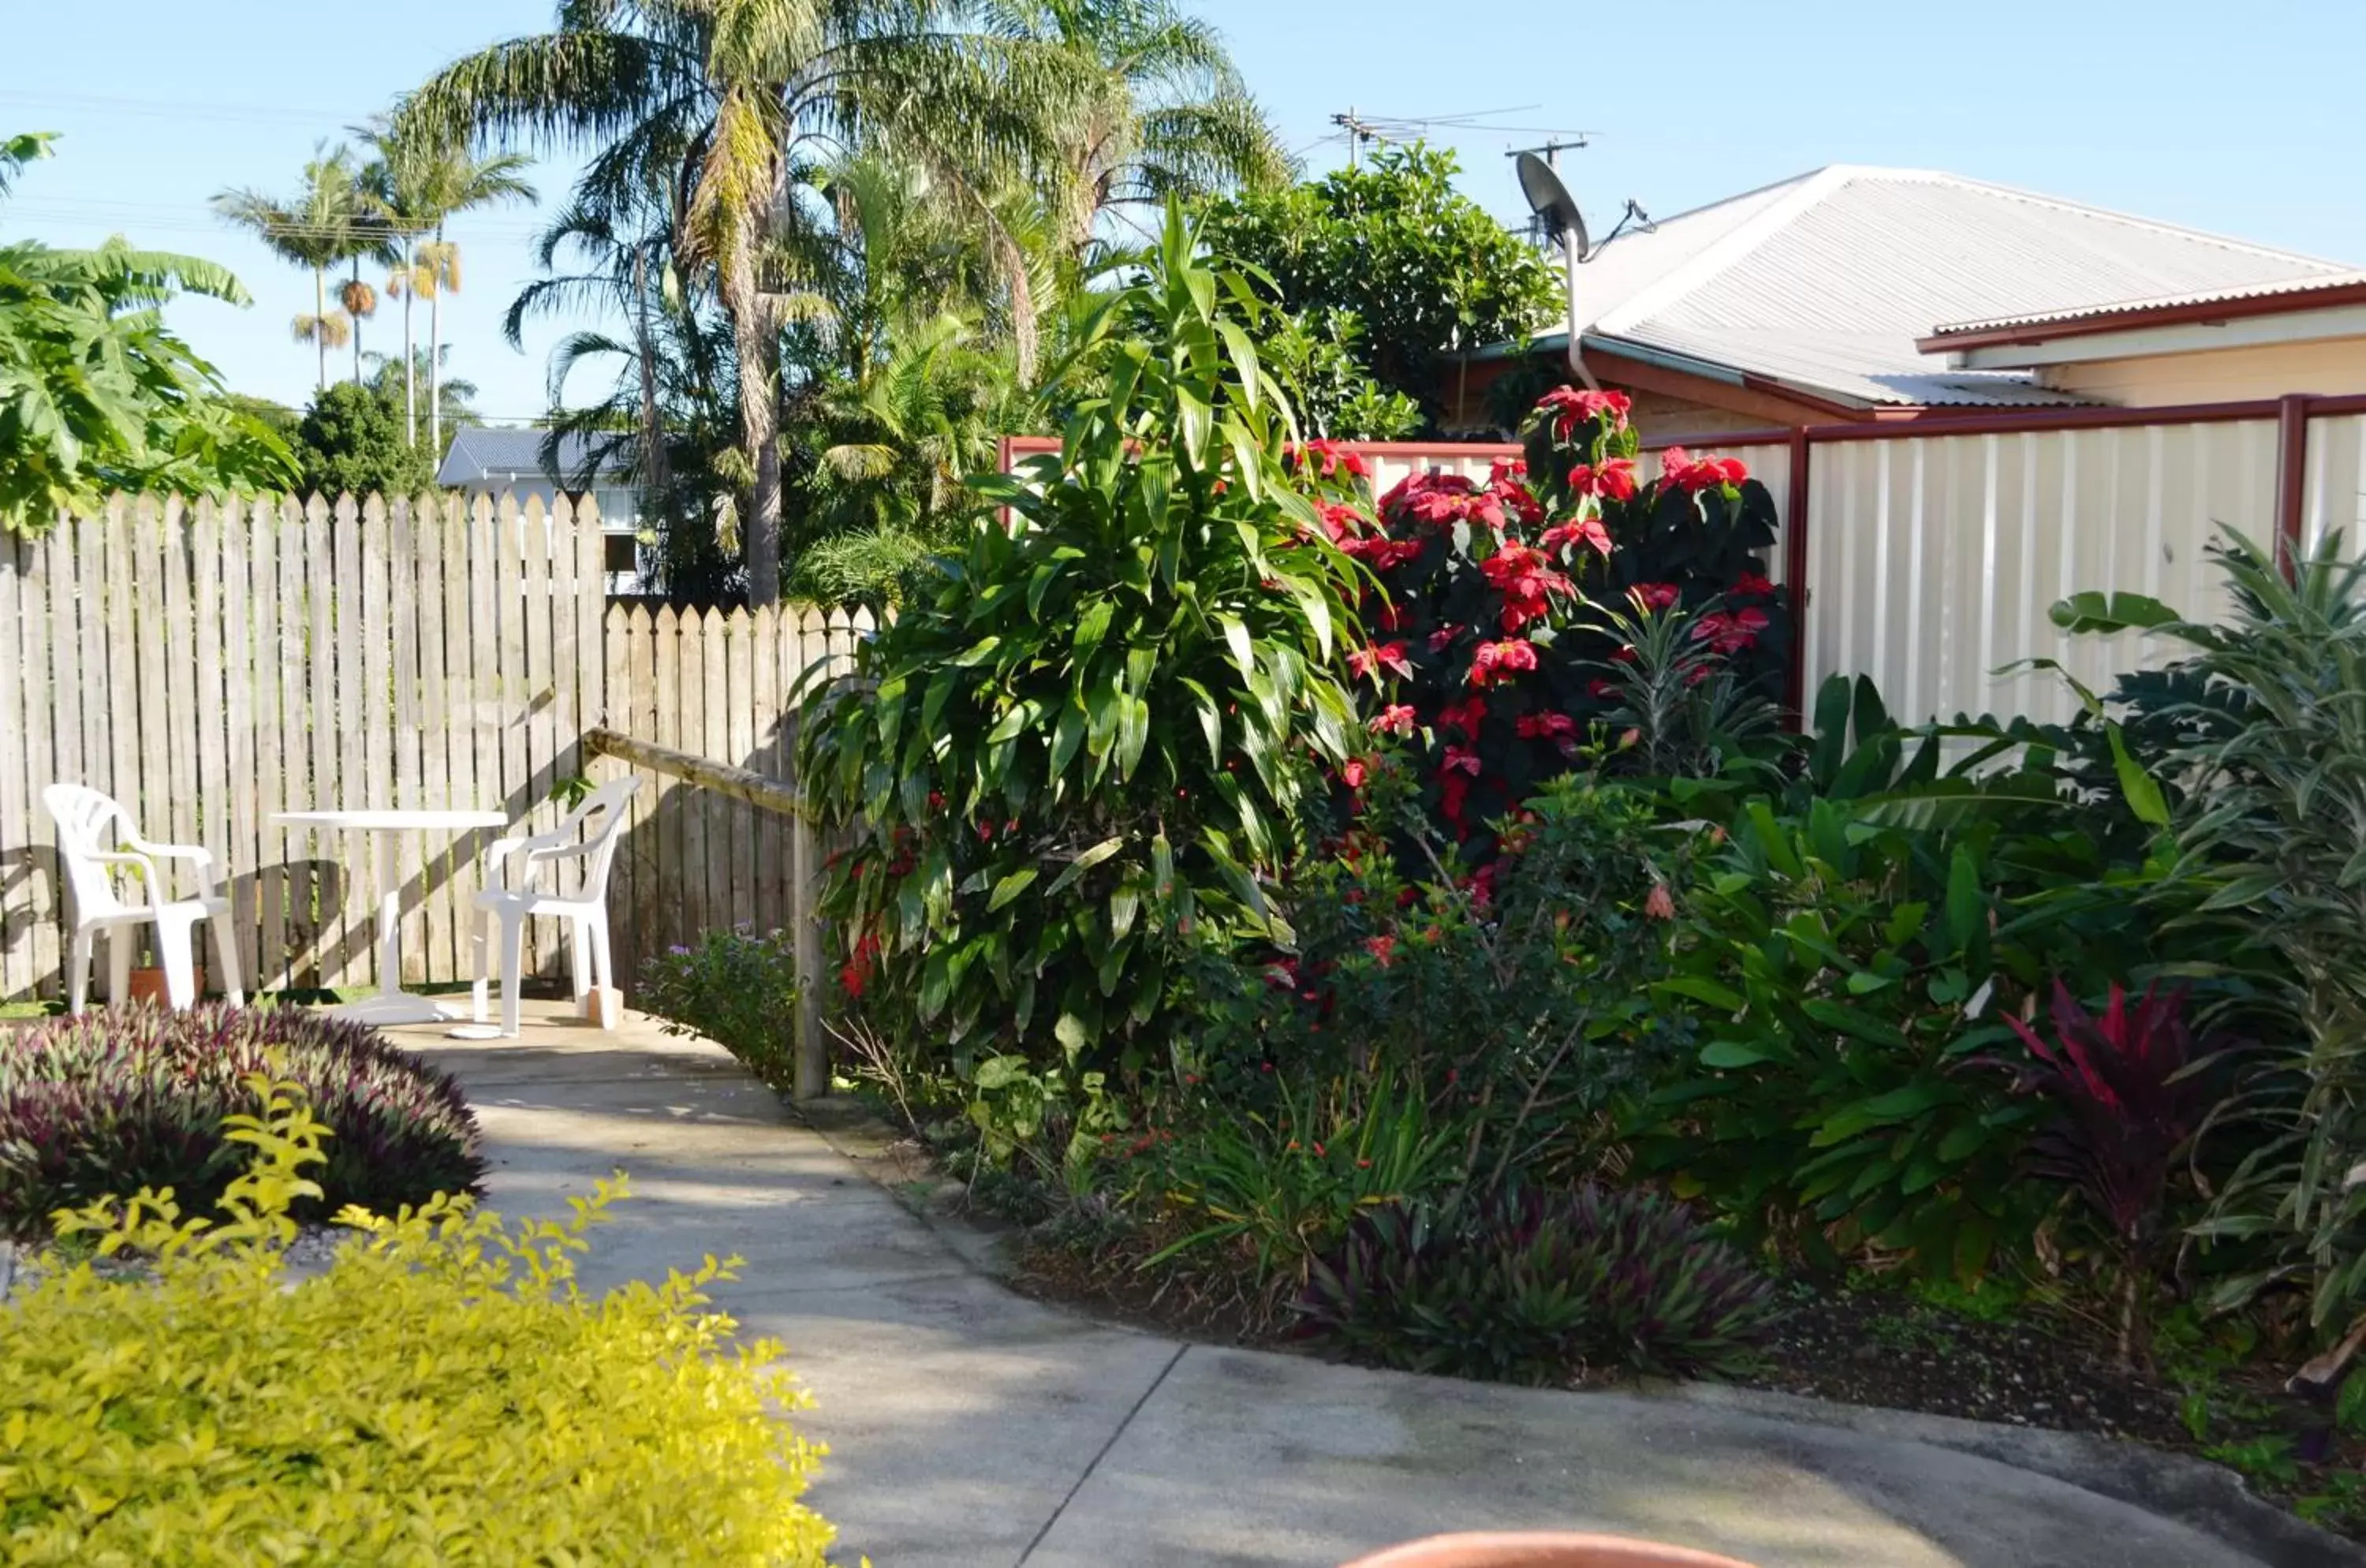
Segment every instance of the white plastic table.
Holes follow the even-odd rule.
[[[417,1023],[463,1018],[465,1011],[400,987],[400,885],[396,850],[400,834],[507,828],[510,819],[502,813],[477,810],[369,808],[285,811],[274,814],[272,822],[290,829],[310,828],[375,835],[380,897],[377,915],[381,988],[377,996],[332,1010],[335,1015],[371,1024]]]

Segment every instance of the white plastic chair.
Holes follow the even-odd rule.
[[[490,926],[496,917],[501,923],[501,1034],[514,1037],[519,1032],[524,926],[535,916],[560,917],[569,923],[569,952],[573,993],[579,1004],[593,987],[612,987],[614,983],[604,896],[625,806],[640,781],[630,775],[599,786],[556,829],[545,834],[496,840],[486,851],[488,886],[475,897],[473,1017],[479,1025],[487,1022]],[[576,893],[567,897],[535,887],[537,868],[571,858],[584,863]]]
[[[74,927],[68,965],[69,1010],[79,1014],[85,1006],[94,937],[103,931],[108,938],[108,1000],[118,1005],[127,1000],[133,946],[139,926],[153,924],[170,1005],[178,1011],[196,1002],[194,928],[198,919],[211,920],[225,992],[233,1005],[244,1005],[235,935],[229,927],[232,902],[218,881],[211,852],[200,847],[157,843],[143,839],[120,804],[99,791],[79,784],[53,784],[43,790],[44,804],[57,824],[57,850],[73,897]],[[174,899],[162,861],[185,860],[191,863],[200,890],[196,898]],[[137,871],[145,902],[125,903],[115,879],[118,868]]]

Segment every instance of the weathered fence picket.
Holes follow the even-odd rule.
[[[207,846],[232,879],[242,972],[262,989],[375,985],[374,874],[366,843],[276,826],[273,813],[311,807],[484,807],[538,828],[556,820],[561,786],[613,776],[631,764],[587,750],[583,736],[600,728],[794,784],[793,747],[782,707],[811,662],[845,660],[869,620],[796,607],[701,613],[608,604],[597,521],[568,509],[445,498],[388,503],[111,504],[96,516],[63,519],[39,540],[0,536],[0,1000],[60,995],[65,914],[41,792],[51,782],[84,782],[120,799],[152,837]],[[715,927],[807,925],[814,855],[780,815],[647,769],[609,893],[617,963],[628,988],[644,958]],[[479,857],[491,832],[452,840],[415,837],[403,845],[406,982],[427,985],[467,979]],[[556,931],[541,932],[530,956],[554,973],[564,950]]]

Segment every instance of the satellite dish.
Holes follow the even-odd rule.
[[[1565,245],[1573,258],[1583,259],[1588,248],[1587,233],[1578,206],[1553,167],[1533,152],[1521,152],[1515,164],[1525,197],[1549,237]]]

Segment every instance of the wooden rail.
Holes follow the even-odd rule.
[[[765,811],[802,818],[805,810],[794,789],[761,773],[720,762],[600,727],[584,731],[582,744],[590,753],[609,755],[634,765],[678,778]]]

